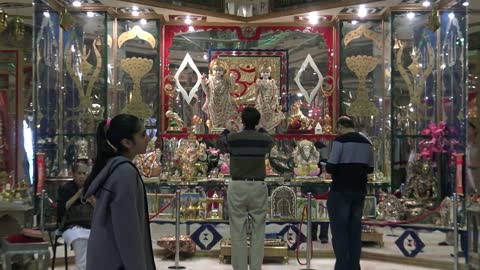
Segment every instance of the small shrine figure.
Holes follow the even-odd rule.
[[[200,143],[197,141],[193,132],[191,132],[187,140],[181,140],[175,154],[176,154],[177,159],[182,176],[188,181],[192,180],[195,176],[196,168],[195,164],[196,164],[200,156],[206,155],[206,147],[202,147]]]
[[[275,80],[271,78],[271,67],[263,63],[259,70],[259,79],[257,79],[255,84],[256,88],[257,95],[255,107],[261,114],[260,125],[265,128],[268,132],[272,132],[280,123],[285,117],[281,110],[282,106],[279,106],[279,91]]]
[[[205,103],[203,104],[202,109],[207,115],[207,126],[212,129],[219,128],[221,129],[226,128],[230,128],[230,121],[237,113],[236,107],[232,100],[231,93],[234,89],[235,84],[233,74],[228,78],[225,77],[229,69],[226,62],[217,58],[210,63],[210,74],[211,76],[208,80],[204,75],[202,78],[201,84],[203,92],[205,93],[206,97]]]
[[[135,157],[133,162],[137,167],[142,174],[146,177],[151,177],[158,176],[161,172],[160,159],[161,155],[161,151],[159,148],[155,148],[156,137],[155,136],[148,142],[147,149],[145,154],[140,154]]]
[[[169,120],[168,125],[167,132],[176,132],[181,131],[182,128],[184,124],[182,119],[180,118],[178,114],[170,110],[166,110],[168,111],[165,113],[166,116]]]
[[[313,143],[313,142],[307,140],[303,140],[298,143],[292,154],[295,163],[294,174],[297,176],[318,176],[320,172],[320,168],[318,168],[318,163],[320,159],[320,155]]]
[[[292,105],[290,109],[291,113],[289,119],[288,118],[289,128],[292,129],[296,129],[305,130],[309,128],[312,122],[312,120],[303,114],[301,110],[301,103],[302,102],[298,101]]]

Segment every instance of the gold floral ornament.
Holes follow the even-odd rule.
[[[427,79],[432,73],[435,61],[433,48],[428,41],[426,46],[428,55],[428,65],[425,69],[419,62],[422,57],[421,53],[418,49],[413,48],[410,56],[413,62],[408,66],[408,70],[412,76],[408,74],[406,69],[403,67],[402,62],[404,47],[402,46],[398,51],[396,57],[396,66],[406,85],[408,90],[411,103],[418,108],[421,104],[421,98],[424,92],[425,88],[425,84]],[[416,110],[414,117],[421,117]]]
[[[118,47],[120,48],[127,41],[133,39],[137,37],[142,40],[144,40],[148,43],[150,44],[151,48],[155,48],[156,43],[155,38],[153,35],[148,32],[144,31],[140,26],[136,25],[132,28],[132,29],[121,34],[118,38]]]
[[[96,65],[92,72],[93,65],[88,62],[88,60],[91,51],[87,49],[86,45],[83,46],[82,52],[71,52],[67,49],[66,58],[66,67],[67,71],[73,80],[79,95],[80,100],[79,105],[71,110],[74,112],[80,112],[80,115],[71,117],[67,120],[90,119],[95,119],[99,120],[102,119],[102,114],[92,114],[92,107],[91,96],[94,85],[98,78],[101,71],[102,63],[102,58],[99,50],[95,45],[95,39],[91,46],[95,52]],[[76,63],[72,63],[72,56],[77,53],[80,55],[80,63]],[[72,39],[70,39],[65,48],[73,47],[71,46]],[[78,64],[79,72],[73,69]],[[88,79],[88,84],[85,83]]]
[[[193,179],[196,176],[195,173],[197,169],[195,165],[200,157],[206,155],[206,146],[202,143],[201,145],[197,140],[192,130],[189,135],[188,139],[183,139],[179,141],[179,145],[176,150],[175,155],[179,165],[179,168],[182,174],[182,179],[189,181]]]
[[[352,31],[345,35],[344,40],[344,46],[347,47],[352,40],[357,39],[363,36],[364,36],[368,39],[372,40],[376,45],[378,48],[382,48],[382,36],[378,33],[368,28],[370,27],[366,24],[360,24],[358,28]]]
[[[350,106],[347,110],[347,114],[353,116],[373,116],[378,114],[378,110],[375,104],[369,100],[369,99],[366,87],[366,79],[369,73],[373,71],[379,62],[378,58],[370,56],[362,55],[347,57],[346,62],[348,68],[355,73],[359,81],[358,93],[356,99],[352,102]]]
[[[124,113],[131,114],[136,116],[142,119],[146,119],[152,116],[152,110],[142,100],[140,85],[142,77],[146,75],[151,69],[153,65],[153,60],[144,58],[131,57],[133,58],[121,59],[121,66],[124,71],[132,77],[134,85],[131,99],[129,103],[122,111]]]

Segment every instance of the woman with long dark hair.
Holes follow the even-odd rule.
[[[147,135],[142,121],[133,115],[121,114],[110,120],[101,122],[98,127],[96,136],[97,150],[96,158],[92,171],[85,184],[83,198],[89,198],[93,195],[96,199],[95,208],[93,214],[87,256],[87,270],[93,270],[99,269],[106,270],[111,269],[146,270],[155,269],[148,216],[148,209],[144,185],[140,174],[132,161],[137,154],[144,154],[150,139]]]

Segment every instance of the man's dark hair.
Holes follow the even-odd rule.
[[[241,117],[243,125],[244,123],[245,128],[252,129],[254,129],[256,125],[258,125],[261,116],[258,110],[252,107],[246,107],[242,112]]]
[[[354,123],[352,119],[346,116],[342,116],[338,118],[337,123],[336,122],[337,128],[340,125],[345,128],[354,128]]]

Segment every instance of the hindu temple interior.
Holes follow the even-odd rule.
[[[73,180],[72,165],[81,161],[92,169],[96,151],[96,128],[100,122],[125,113],[142,119],[150,140],[146,152],[133,159],[145,185],[156,267],[160,270],[178,263],[175,259],[176,230],[180,227],[180,264],[192,270],[212,266],[216,269],[231,269],[231,245],[226,194],[230,181],[229,155],[215,148],[223,130],[242,131],[240,112],[247,107],[256,107],[262,115],[259,125],[274,138],[275,144],[265,158],[268,192],[264,269],[303,269],[306,259],[313,269],[334,269],[335,256],[327,226],[327,241],[321,241],[317,234],[329,221],[325,195],[333,179],[325,168],[337,131],[337,118],[348,115],[354,122],[356,130],[369,139],[374,151],[374,172],[369,175],[362,220],[362,269],[480,269],[480,195],[470,179],[480,188],[479,168],[469,164],[480,164],[479,148],[480,28],[480,0],[255,0],[198,0],[181,1],[159,0],[0,0],[0,237],[0,264],[7,269],[64,269],[75,266],[75,254],[63,244],[62,235],[58,233],[57,200],[59,187]],[[10,244],[5,237],[26,232],[41,240],[36,244]],[[307,244],[307,226],[310,222],[313,240],[312,251]],[[18,250],[25,250],[23,257],[14,256]]]

